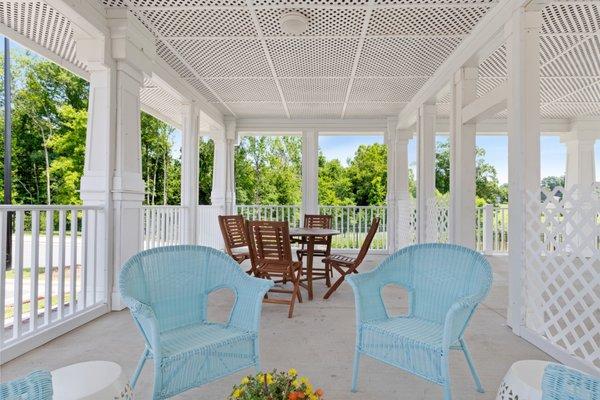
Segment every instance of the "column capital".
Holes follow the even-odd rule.
[[[106,10],[107,14],[107,21],[110,31],[110,38],[111,56],[121,64],[128,64],[131,68],[136,69],[143,73],[150,74],[153,68],[153,61],[156,56],[156,47],[154,43],[154,39],[149,31],[134,17],[130,14],[126,8],[110,8]]]

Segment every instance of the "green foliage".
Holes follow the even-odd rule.
[[[301,138],[294,136],[281,136],[275,137],[269,136],[243,137],[236,150],[235,159],[236,197],[238,204],[301,204]]]
[[[484,204],[488,203],[493,204],[507,202],[507,190],[504,190],[499,184],[495,167],[485,161],[485,150],[478,147],[476,150],[476,196],[478,200],[478,204]],[[438,142],[436,154],[436,188],[440,194],[447,194],[450,190],[450,144],[447,142]]]
[[[199,204],[204,205],[211,204],[211,198],[214,154],[214,143],[212,139],[204,138],[200,138],[199,141]]]
[[[13,98],[12,103],[12,198],[14,204],[80,204],[79,188],[84,166],[88,100],[88,82],[51,62],[26,52],[14,56],[11,64]],[[174,130],[166,124],[143,112],[141,116],[143,178],[146,183],[146,202],[152,204],[180,204],[180,161],[172,157],[172,138]],[[0,143],[0,157],[3,157],[3,143]],[[0,181],[4,172],[0,170]]]

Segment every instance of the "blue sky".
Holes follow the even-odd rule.
[[[319,141],[320,148],[325,157],[329,159],[337,158],[344,163],[356,150],[362,144],[383,143],[383,136],[352,136],[320,136]],[[540,144],[541,160],[541,176],[561,176],[565,174],[566,162],[566,148],[560,141],[558,136],[542,136]],[[485,160],[497,169],[499,182],[505,184],[508,180],[507,136],[479,135],[477,139],[477,146],[481,147],[486,150]],[[409,141],[408,152],[409,163],[414,169],[416,161],[416,140]],[[600,141],[597,140],[595,145],[596,165],[596,176],[600,178]],[[437,136],[437,142],[448,140],[448,136]]]

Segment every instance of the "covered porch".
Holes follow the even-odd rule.
[[[382,220],[364,271],[372,269],[389,254],[414,243],[444,242],[462,245],[486,254],[494,269],[494,287],[467,333],[487,394],[474,393],[465,363],[454,359],[456,399],[493,398],[502,377],[513,361],[525,358],[551,359],[594,374],[600,374],[600,203],[594,146],[600,135],[599,5],[592,0],[558,1],[405,2],[401,1],[335,2],[202,2],[188,6],[178,2],[110,1],[0,1],[0,33],[60,64],[89,82],[89,107],[80,205],[5,205],[0,207],[0,303],[2,380],[10,379],[36,368],[50,369],[70,363],[99,358],[115,360],[131,373],[143,346],[116,287],[121,266],[141,250],[167,245],[196,244],[223,249],[217,215],[240,214],[248,219],[281,220],[299,227],[305,214],[329,214],[345,239],[333,247],[351,254],[357,250],[374,216]],[[292,366],[329,384],[327,399],[345,398],[349,395],[354,313],[352,292],[345,284],[331,301],[321,301],[317,284],[317,299],[299,308],[298,317],[287,321],[277,308],[264,307],[261,331],[264,367],[286,369]],[[379,206],[333,206],[318,203],[318,139],[324,135],[379,134],[387,147],[386,204]],[[243,135],[295,135],[302,138],[302,200],[296,205],[237,205],[234,151]],[[140,109],[172,124],[182,131],[181,205],[145,206],[141,166]],[[475,205],[476,136],[494,134],[508,137],[509,205]],[[365,392],[353,395],[357,398],[381,399],[399,396],[427,399],[437,397],[439,389],[390,368],[379,368]],[[565,189],[540,190],[540,136],[559,135],[567,150]],[[203,135],[214,140],[211,205],[198,205],[199,165],[198,142]],[[435,135],[450,136],[450,190],[447,199],[435,195]],[[292,36],[280,30],[279,14],[297,9],[309,16],[309,30]],[[185,398],[224,398],[241,374],[181,395]],[[417,139],[416,199],[409,194],[408,142]],[[215,297],[212,318],[224,321],[233,300],[224,294]],[[406,308],[406,293],[389,291],[389,312],[401,314]],[[151,376],[146,370],[139,385],[139,398],[149,397]],[[7,242],[11,247],[13,272],[7,276]],[[277,351],[282,348],[292,348],[285,358]]]

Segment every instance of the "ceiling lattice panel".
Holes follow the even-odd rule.
[[[158,56],[174,69],[182,80],[225,114],[238,117],[315,118],[377,118],[397,114],[488,11],[499,0],[98,0],[102,6],[127,7],[156,37]],[[569,118],[582,115],[600,115],[600,2],[592,0],[557,0],[544,8],[541,39],[542,115],[549,118]],[[0,1],[0,22],[55,54],[80,70],[86,70],[86,65],[77,60],[71,23],[54,10],[47,0]],[[478,95],[489,92],[506,80],[506,50],[504,45],[482,62],[479,69]],[[161,91],[148,86],[142,93],[143,103],[165,115],[175,115],[177,106]],[[297,36],[285,35],[280,26],[280,16],[289,11],[298,11],[309,19],[308,30]],[[448,111],[448,95],[440,92],[438,110],[442,115]]]
[[[15,31],[54,53],[61,58],[81,69],[85,69],[85,65],[76,58],[76,52],[72,28],[69,21],[46,3],[38,1],[32,1],[30,2],[0,2],[0,23]]]
[[[158,86],[155,86],[153,82],[149,81],[150,82],[145,82],[144,87],[140,91],[140,101],[145,106],[146,110],[157,117],[163,119],[179,128],[182,126],[182,113],[181,102],[174,97],[174,96]]]

